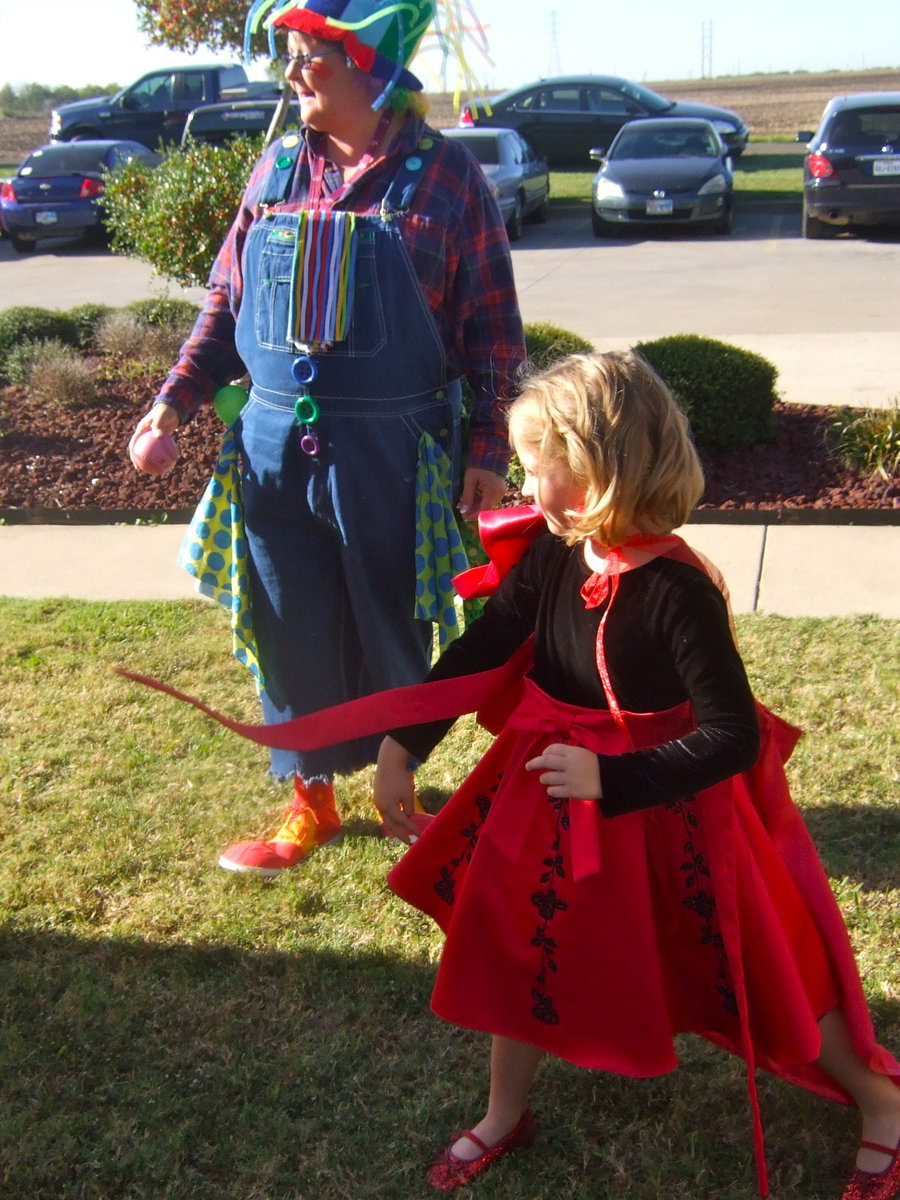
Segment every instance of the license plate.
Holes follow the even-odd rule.
[[[50,210],[40,210],[35,213],[35,223],[44,226],[56,224],[58,220],[58,215],[56,211]]]
[[[646,211],[647,215],[672,215],[674,208],[674,203],[672,199],[648,199],[646,203]]]
[[[873,176],[889,176],[900,175],[900,157],[886,158],[872,160]]]

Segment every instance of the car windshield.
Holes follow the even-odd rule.
[[[95,148],[86,143],[75,142],[55,145],[33,151],[18,170],[21,175],[39,175],[43,177],[53,177],[99,170],[104,163],[105,147]]]
[[[678,127],[672,123],[672,128],[649,130],[625,126],[617,139],[610,155],[611,159],[648,159],[676,157],[716,157],[720,150],[708,130]]]
[[[499,144],[496,138],[488,138],[476,135],[454,136],[454,140],[461,142],[475,157],[481,165],[497,165],[499,161]]]

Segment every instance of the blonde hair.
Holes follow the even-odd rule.
[[[571,545],[591,537],[606,546],[621,545],[632,526],[645,534],[664,535],[684,524],[704,490],[702,471],[685,416],[666,385],[647,362],[632,352],[573,354],[526,381],[508,416],[513,439],[535,451],[539,464],[561,460],[586,493],[583,507],[566,514],[570,521],[563,539]]]

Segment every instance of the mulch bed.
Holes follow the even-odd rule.
[[[57,510],[85,515],[124,510],[154,512],[191,510],[201,496],[214,464],[223,426],[210,407],[178,434],[181,453],[176,465],[164,478],[138,474],[128,460],[127,444],[136,422],[147,409],[162,380],[148,376],[105,383],[96,404],[74,412],[39,400],[12,386],[0,391],[0,510]],[[843,469],[828,453],[824,430],[833,411],[813,406],[779,404],[776,409],[777,434],[773,441],[744,450],[705,455],[704,462],[707,484],[701,510],[900,510],[900,481],[867,480]]]

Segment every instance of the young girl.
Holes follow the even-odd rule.
[[[525,472],[524,490],[547,523],[475,622],[430,671],[432,681],[496,668],[533,639],[530,667],[516,695],[508,696],[502,732],[475,771],[390,873],[393,890],[436,920],[447,934],[432,1005],[443,1019],[492,1034],[488,1109],[482,1119],[445,1149],[427,1172],[431,1186],[446,1192],[466,1183],[498,1157],[533,1140],[529,1088],[544,1051],[581,1065],[638,1077],[660,1075],[675,1067],[674,1034],[695,1032],[746,1059],[762,1195],[767,1189],[753,1074],[756,1065],[861,1110],[863,1141],[843,1200],[886,1200],[900,1195],[900,1065],[877,1045],[843,923],[820,863],[788,793],[782,766],[799,733],[754,702],[735,643],[720,579],[672,530],[684,523],[702,491],[702,475],[685,420],[662,381],[634,354],[574,355],[531,381],[510,411],[511,439]],[[388,831],[408,842],[416,833],[410,759],[424,759],[450,726],[445,722],[398,729],[381,745],[374,796]]]

